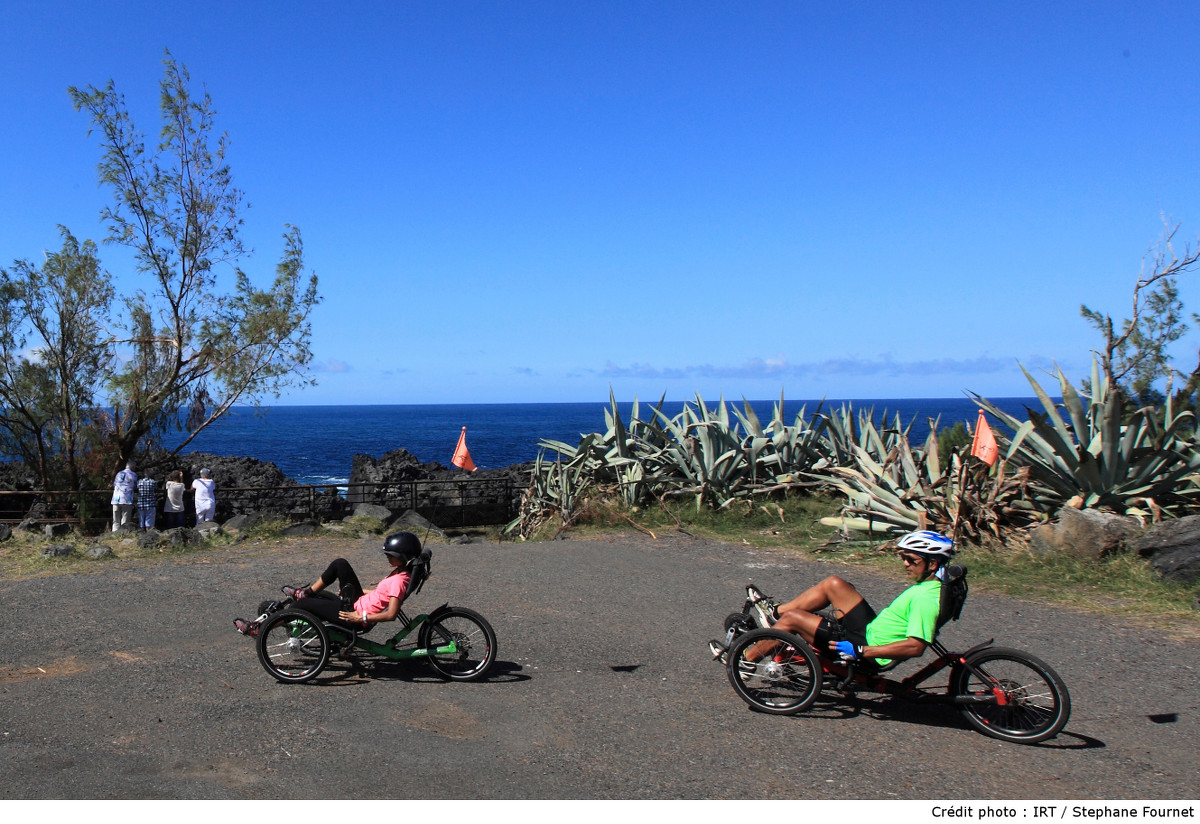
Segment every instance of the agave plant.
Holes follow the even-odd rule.
[[[845,495],[847,500],[840,517],[822,519],[825,524],[866,531],[899,532],[928,527],[942,527],[953,522],[956,516],[953,473],[943,471],[938,454],[936,426],[932,427],[923,448],[913,450],[907,437],[911,426],[903,427],[897,415],[894,426],[879,431],[871,413],[860,413],[856,424],[851,408],[844,407],[830,416],[831,451],[838,456],[838,463],[810,473]]]
[[[1071,501],[1086,508],[1104,508],[1141,517],[1156,517],[1156,511],[1182,512],[1194,509],[1200,501],[1194,479],[1200,467],[1194,415],[1190,411],[1174,412],[1169,398],[1163,408],[1141,408],[1124,421],[1123,399],[1093,361],[1090,398],[1085,401],[1060,369],[1055,372],[1062,395],[1061,410],[1027,370],[1022,367],[1044,410],[1027,409],[1029,420],[1021,422],[977,395],[976,403],[1014,431],[1005,451],[1005,461],[1029,470],[1029,492],[1032,503],[1043,512],[1052,512]]]

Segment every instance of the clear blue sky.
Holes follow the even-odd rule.
[[[155,136],[161,60],[167,48],[212,95],[238,184],[248,195],[245,238],[256,253],[242,265],[261,284],[270,282],[285,222],[299,226],[324,299],[313,320],[318,387],[285,396],[285,404],[605,401],[610,385],[620,399],[751,398],[861,398],[1028,395],[1017,362],[1083,376],[1098,338],[1078,315],[1082,302],[1124,318],[1142,255],[1161,233],[1164,212],[1188,240],[1200,235],[1200,3],[1087,3],[325,2],[0,2],[0,266],[59,247],[57,224],[99,241],[98,144],[65,89],[115,80],[143,132]],[[1180,346],[1181,367],[1193,365],[1199,333]],[[1200,310],[1200,284],[1182,286],[1188,310]],[[102,247],[102,259],[116,272],[124,265],[117,249]]]

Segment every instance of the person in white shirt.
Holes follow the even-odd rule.
[[[193,481],[192,487],[195,492],[195,508],[197,525],[203,522],[212,521],[215,513],[215,481],[211,479],[210,469],[202,468],[199,477]]]

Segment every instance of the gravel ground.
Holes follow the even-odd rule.
[[[406,607],[414,614],[447,602],[475,609],[490,619],[499,637],[499,661],[486,681],[445,683],[420,662],[378,665],[361,672],[336,664],[310,685],[279,685],[260,668],[252,642],[233,632],[231,618],[249,613],[282,584],[308,582],[338,553],[352,560],[368,587],[387,571],[376,540],[252,545],[170,559],[156,566],[98,562],[96,572],[0,583],[4,643],[0,655],[0,799],[508,798],[513,799],[903,798],[908,799],[1195,799],[1197,791],[1200,690],[1195,665],[1199,645],[1107,618],[973,592],[961,620],[942,631],[947,645],[963,648],[992,637],[1001,645],[1029,650],[1054,666],[1070,688],[1074,709],[1066,732],[1038,747],[997,742],[970,730],[953,709],[873,696],[821,701],[807,714],[781,718],[752,712],[738,699],[705,648],[750,581],[772,595],[791,595],[835,568],[789,555],[702,539],[630,535],[600,540],[434,546],[434,575]],[[877,605],[886,604],[905,584],[857,569],[845,574]]]

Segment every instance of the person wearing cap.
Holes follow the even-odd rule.
[[[195,509],[197,526],[202,522],[213,521],[215,513],[215,482],[211,477],[210,469],[202,468],[199,477],[193,480],[192,487],[195,492]]]
[[[304,587],[283,587],[284,593],[295,600],[295,608],[303,610],[325,621],[333,622],[359,632],[373,624],[395,619],[412,578],[407,570],[410,561],[419,556],[422,550],[420,540],[413,533],[401,532],[388,536],[382,550],[392,568],[375,589],[364,591],[351,564],[344,558],[335,558],[313,583]],[[235,626],[243,635],[256,636],[259,621],[234,620]],[[340,592],[336,596],[326,590],[335,582],[340,583]]]

